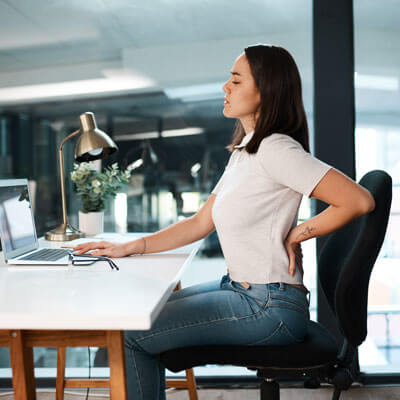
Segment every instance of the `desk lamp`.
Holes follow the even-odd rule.
[[[119,149],[111,138],[105,133],[98,129],[93,112],[86,112],[80,115],[80,129],[72,133],[63,140],[58,148],[62,202],[63,222],[61,225],[45,234],[45,239],[52,241],[67,241],[76,239],[84,236],[84,233],[73,227],[68,223],[67,216],[65,193],[63,154],[63,146],[68,140],[77,135],[81,134],[75,148],[75,154],[74,158],[76,162],[91,161],[103,158],[113,153]]]

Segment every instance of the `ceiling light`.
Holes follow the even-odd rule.
[[[170,130],[166,130],[162,131],[161,136],[164,137],[172,137],[181,136],[194,135],[201,134],[205,131],[204,130],[203,128],[195,127],[190,127],[192,128],[187,128]]]
[[[180,99],[184,101],[198,101],[202,100],[219,98],[223,98],[224,94],[222,87],[225,82],[217,82],[213,83],[172,88],[168,88],[164,90],[165,94],[171,99]]]
[[[148,78],[116,78],[112,79],[102,78],[100,79],[95,79],[43,84],[0,88],[0,104],[4,104],[20,103],[26,101],[35,101],[52,100],[74,96],[89,94],[117,92],[118,93],[154,86],[154,82]]]
[[[195,135],[204,133],[204,129],[199,127],[190,127],[186,128],[169,130],[165,130],[161,132],[161,137],[175,137],[180,136]],[[149,132],[137,133],[133,134],[117,135],[113,137],[114,140],[119,141],[127,141],[147,139],[157,138],[160,137],[159,132],[155,131],[151,131]]]
[[[113,139],[117,141],[128,141],[135,140],[152,139],[157,138],[159,137],[159,133],[155,131],[151,131],[153,132],[148,132],[132,134],[119,135],[113,136]]]

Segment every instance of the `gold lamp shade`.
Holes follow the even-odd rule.
[[[79,162],[87,161],[91,161],[103,158],[113,153],[118,150],[117,146],[109,136],[98,128],[93,113],[91,112],[86,112],[80,115],[81,135],[80,135],[75,148],[75,160]]]

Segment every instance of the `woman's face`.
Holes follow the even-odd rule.
[[[231,73],[231,78],[223,85],[223,89],[226,94],[225,98],[223,114],[229,118],[238,118],[244,123],[246,122],[255,121],[255,117],[260,103],[260,94],[256,86],[245,54],[238,57],[233,66]]]

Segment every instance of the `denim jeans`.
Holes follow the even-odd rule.
[[[221,280],[212,281],[188,287],[172,293],[150,330],[125,331],[125,340],[128,394],[129,400],[165,400],[165,367],[158,359],[158,354],[173,348],[200,345],[276,345],[289,344],[302,341],[307,332],[307,322],[309,318],[309,302],[305,292],[300,289],[284,283],[253,284],[246,290],[240,283],[233,281],[227,273]]]

